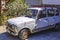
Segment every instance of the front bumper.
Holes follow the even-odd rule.
[[[19,35],[18,34],[17,32],[8,27],[6,27],[6,31],[10,34],[11,34],[15,36]]]

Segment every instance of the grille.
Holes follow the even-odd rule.
[[[17,28],[13,25],[13,26],[10,24],[8,24],[8,27],[11,28],[10,31],[17,32]]]

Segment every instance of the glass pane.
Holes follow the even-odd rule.
[[[54,16],[54,12],[55,14],[54,10],[50,9],[48,9],[47,12],[49,17],[52,16]]]
[[[59,10],[56,10],[56,16],[60,15],[59,14]]]
[[[46,12],[47,11],[43,10],[41,11],[40,11],[38,15],[38,19],[46,17]]]
[[[38,10],[35,10],[31,9],[30,12],[31,12],[33,17],[35,17],[37,14]]]
[[[38,10],[30,9],[29,10],[26,15],[28,17],[35,18],[38,12]]]

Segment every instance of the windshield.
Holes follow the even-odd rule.
[[[38,12],[38,10],[33,9],[29,9],[29,10],[26,15],[28,17],[32,18],[36,18],[36,16]]]

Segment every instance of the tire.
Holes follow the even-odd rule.
[[[57,30],[55,31],[60,31],[60,24],[56,24],[55,29]]]
[[[20,31],[18,35],[21,40],[23,40],[27,39],[29,34],[29,30],[28,29],[24,29]]]

